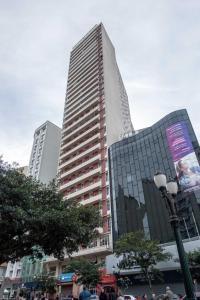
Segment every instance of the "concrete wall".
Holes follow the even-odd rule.
[[[129,114],[125,121],[124,114],[124,109],[122,105],[122,100],[125,96],[124,94],[125,90],[121,78],[117,64],[115,54],[115,50],[103,26],[102,27],[103,56],[104,80],[105,105],[106,111],[106,118],[107,140],[107,145],[109,146],[120,139],[120,135],[124,134],[125,130],[130,131],[132,130],[132,126],[130,117],[129,106],[128,109]],[[128,97],[126,100],[128,106]],[[129,125],[127,128],[127,124]]]
[[[39,180],[44,183],[48,183],[54,179],[55,178],[56,178],[58,166],[58,161],[60,148],[61,136],[61,129],[55,125],[50,122],[47,122],[47,130],[46,132],[44,144],[42,152],[41,162],[39,176]]]

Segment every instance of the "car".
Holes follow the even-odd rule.
[[[124,295],[124,300],[136,300],[136,296],[135,298],[133,295]]]

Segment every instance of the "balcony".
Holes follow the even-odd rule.
[[[87,60],[86,58],[85,61],[79,62],[77,66],[73,68],[70,68],[69,71],[69,78],[73,77],[77,72],[81,72],[86,67],[92,63],[90,62],[94,62],[98,57],[98,53],[96,48],[96,51],[92,52],[89,56],[88,54]]]
[[[70,155],[75,152],[79,150],[84,146],[91,143],[92,142],[94,142],[100,139],[100,133],[98,133],[96,134],[91,137],[87,139],[83,142],[79,144],[78,145],[73,147],[72,149],[68,151],[66,149],[65,153],[64,152],[61,156],[60,154],[60,160],[61,160],[65,157]],[[63,149],[67,147],[66,146],[65,144],[65,147],[62,147],[61,146],[61,151],[63,151]]]
[[[68,89],[74,92],[75,91],[79,90],[81,88],[89,82],[91,82],[92,79],[98,75],[100,76],[102,74],[100,74],[98,65],[94,66],[96,67],[90,69],[85,75],[80,78],[78,78],[72,83],[67,85],[67,90],[66,97],[67,99],[70,98],[71,95],[68,93]],[[69,85],[72,87],[70,89],[69,86]]]
[[[99,122],[100,120],[99,114],[90,119],[82,125],[78,127],[70,133],[68,135],[67,133],[63,134],[62,141],[63,142],[67,139],[68,139],[75,135],[81,131],[85,129],[90,125],[94,125],[90,123],[92,123]]]
[[[87,155],[88,154],[89,154],[96,150],[100,150],[100,143],[99,143],[94,146],[86,150],[78,155],[75,156],[65,162],[59,166],[59,170],[60,170],[64,167],[71,164],[72,163]]]
[[[68,195],[63,197],[63,200],[66,200],[73,199],[80,196],[81,195],[85,193],[87,193],[98,188],[101,188],[101,180],[99,180],[99,181],[92,184],[79,190]]]
[[[67,93],[67,104],[69,105],[74,102],[75,99],[81,95],[84,95],[82,94],[88,91],[88,89],[89,89],[93,86],[99,82],[99,75],[97,72],[96,75],[95,75],[89,80],[84,84],[82,85],[77,85],[77,87],[75,91],[69,95],[69,93]]]
[[[112,252],[110,241],[110,237],[109,235],[105,235],[104,237],[103,235],[101,239],[98,238],[94,244],[94,246],[91,245],[84,249],[80,249],[78,252],[73,254],[74,257],[79,256],[89,255],[94,254],[92,255],[99,253],[108,253]]]
[[[72,130],[74,127],[74,131],[79,124],[80,127],[81,123],[85,122],[92,119],[90,118],[96,115],[94,114],[99,112],[100,112],[100,111],[99,107],[96,107],[92,109],[87,113],[86,113],[81,117],[78,118],[76,122],[75,120],[70,126],[65,126],[67,127],[63,128],[62,132],[63,134],[67,132]]]
[[[79,250],[79,251],[72,254],[72,257],[83,256],[90,256],[100,254],[111,254],[112,252],[112,246],[110,240],[110,235],[106,235],[100,239],[99,238],[91,244],[91,245],[84,249],[83,248]],[[54,263],[58,260],[52,256],[47,258],[45,263]],[[68,258],[67,254],[65,257],[65,260],[69,259]],[[102,240],[105,239],[105,243],[102,243]]]
[[[66,110],[69,112],[70,112],[78,105],[79,105],[87,100],[91,99],[99,90],[99,86],[98,82],[95,82],[93,85],[88,88],[89,89],[81,93],[72,101],[67,102]]]
[[[74,138],[72,137],[75,136],[79,133],[81,132],[85,133],[84,130],[91,129],[87,127],[91,126],[92,129],[92,125],[93,126],[99,123],[100,119],[99,115],[97,115],[95,116],[86,122],[82,125],[78,127],[74,130],[69,133],[67,133],[63,134],[62,138],[62,142],[66,142],[64,141],[70,139],[70,140]]]
[[[97,77],[97,75],[99,79],[99,69],[95,68],[97,69],[91,71],[88,75],[89,76],[87,76],[81,80],[79,80],[75,81],[75,82],[71,88],[72,89],[69,89],[67,86],[67,99],[71,98],[71,96],[73,96],[75,94],[90,83],[92,82],[93,78]],[[70,92],[68,91],[70,90]]]
[[[72,115],[70,114],[75,114],[77,111],[78,110],[81,114],[84,110],[84,106],[88,104],[89,103],[91,103],[94,99],[98,99],[99,101],[99,91],[96,89],[94,93],[92,93],[83,100],[84,99],[80,100],[77,104],[76,102],[74,106],[71,110],[71,107],[67,112],[66,118],[67,117]]]
[[[90,99],[88,99],[87,103],[86,103],[80,107],[75,111],[74,110],[74,114],[70,117],[71,114],[69,113],[68,112],[64,118],[63,125],[68,123],[72,121],[72,120],[76,118],[85,111],[91,107],[98,104],[99,102],[99,98],[97,97],[95,97],[94,100],[90,101]]]
[[[101,167],[97,167],[99,168],[95,168],[95,169],[88,172],[84,174],[83,175],[76,178],[75,179],[68,182],[62,185],[60,185],[60,191],[62,191],[69,187],[74,185],[87,179],[93,176],[93,175],[100,174],[101,172]]]
[[[73,72],[73,74],[69,74],[68,81],[70,84],[75,80],[77,80],[77,78],[80,78],[84,76],[87,71],[92,69],[93,68],[98,65],[98,63],[99,57],[97,56],[95,57],[88,63],[87,68],[86,66],[83,68],[79,68],[81,69],[76,72]]]
[[[68,83],[67,91],[68,91],[68,87],[70,86],[74,86],[74,87],[78,85],[79,85],[80,81],[81,83],[81,84],[85,82],[90,78],[96,74],[97,74],[97,71],[100,76],[99,70],[99,66],[98,62],[93,63],[88,69],[83,72],[78,74],[77,74],[76,78],[73,78],[75,79],[69,82]],[[68,97],[68,94],[66,94],[66,97]]]
[[[81,134],[71,140],[67,142],[63,143],[63,146],[61,143],[61,150],[73,144],[77,141],[81,139],[79,138],[83,138],[83,137],[88,135],[90,133],[94,131],[96,132],[100,130],[100,124],[97,124],[95,125],[86,131],[83,133],[85,134]]]
[[[70,67],[69,71],[73,70],[81,63],[82,63],[88,59],[92,54],[97,52],[98,48],[97,47],[97,42],[93,42],[93,44],[91,44],[91,46],[87,48],[88,49],[84,51],[84,54],[83,54],[73,62],[70,62]]]
[[[74,167],[70,168],[71,169],[67,171],[62,174],[61,175],[60,177],[61,179],[64,178],[70,174],[78,170],[80,170],[86,166],[89,165],[94,162],[99,161],[101,160],[101,156],[99,155],[96,156],[86,161],[85,162],[78,165]]]
[[[84,205],[88,205],[92,203],[93,204],[97,202],[101,201],[102,196],[100,195],[102,194],[98,194],[98,195],[90,197],[90,198],[80,201],[80,204]]]

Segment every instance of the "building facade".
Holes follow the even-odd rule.
[[[61,129],[53,123],[47,121],[35,130],[34,137],[33,145],[28,169],[28,175],[32,176],[41,182],[47,184],[54,179],[56,179],[58,166],[59,153],[61,138]],[[20,275],[23,286],[27,288],[34,288],[35,283],[34,281],[34,277],[42,273],[43,269],[43,262],[45,258],[41,260],[37,260],[33,263],[29,257],[24,257],[21,261],[20,265],[21,267],[21,273]]]
[[[15,294],[17,290],[21,285],[21,270],[22,266],[21,261],[19,262],[12,263],[10,262],[6,264],[5,264],[3,272],[4,278],[3,276],[2,284],[0,290],[0,294],[1,298],[7,298],[11,297]]]
[[[147,237],[158,240],[162,243],[168,242],[173,240],[173,234],[169,222],[168,212],[158,190],[155,186],[153,179],[154,175],[158,170],[165,173],[168,178],[175,178],[176,174],[174,165],[169,148],[166,135],[166,129],[177,122],[185,122],[187,127],[192,144],[199,160],[199,145],[186,110],[182,109],[171,113],[150,127],[131,134],[126,138],[112,145],[109,150],[109,157],[111,185],[112,226],[114,241],[123,234],[132,231],[143,229]],[[200,225],[200,192],[196,191],[189,194],[178,192],[178,209],[181,222],[181,232],[183,238],[191,238],[199,235]]]
[[[114,48],[107,34],[103,25],[99,23],[71,50],[66,97],[65,104],[59,165],[60,190],[64,193],[64,200],[75,199],[84,205],[93,205],[99,208],[103,217],[103,227],[99,229],[102,237],[95,241],[87,248],[80,248],[80,252],[74,255],[86,255],[92,259],[103,261],[112,248],[110,208],[108,171],[108,158],[107,149],[113,143],[119,140],[120,136],[132,130],[128,100],[127,96],[116,61],[115,52]]]
[[[57,126],[49,121],[47,121],[35,130],[33,143],[32,150],[30,158],[28,174],[45,184],[47,184],[51,181],[56,178],[57,174],[58,162],[59,153],[61,138],[61,129]]]

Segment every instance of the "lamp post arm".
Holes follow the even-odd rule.
[[[174,217],[178,218],[177,214],[177,210],[175,205],[175,201],[174,197],[173,197],[169,194],[167,192],[166,188],[161,188],[160,190],[163,198],[164,198],[167,204],[168,209],[170,213],[170,217],[171,217],[175,218]]]

